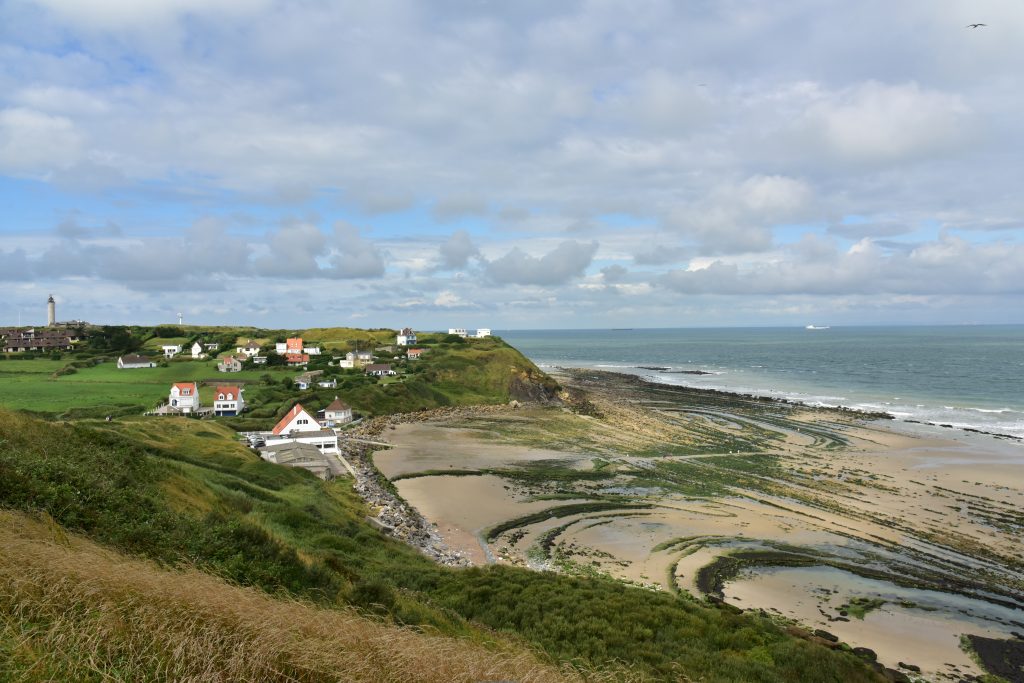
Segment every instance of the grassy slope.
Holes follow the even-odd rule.
[[[0,506],[45,511],[61,525],[125,552],[142,555],[169,565],[187,563],[242,584],[309,599],[325,606],[358,605],[407,623],[434,627],[442,633],[484,641],[489,629],[528,641],[558,659],[605,665],[618,661],[657,677],[674,677],[679,671],[707,681],[875,681],[855,658],[791,638],[763,618],[709,608],[666,594],[626,587],[613,581],[581,579],[506,567],[454,570],[438,567],[409,548],[374,532],[363,520],[367,511],[346,482],[323,483],[303,472],[263,463],[232,441],[230,431],[216,423],[177,419],[57,424],[0,411]],[[23,618],[8,614],[8,623],[24,629]]]
[[[362,414],[377,415],[450,405],[504,403],[514,396],[516,382],[555,385],[515,349],[496,338],[442,344],[442,335],[424,335],[426,353],[422,360],[393,362],[402,375],[395,381],[364,377],[358,370],[338,373],[339,389],[300,392],[277,385],[282,378],[300,375],[300,370],[267,367],[227,374],[216,371],[217,360],[175,359],[166,367],[120,370],[110,361],[58,377],[53,374],[83,354],[65,354],[61,360],[0,360],[0,405],[39,413],[50,416],[95,417],[143,412],[167,397],[170,383],[184,381],[247,382],[246,398],[256,421],[232,421],[236,426],[257,429],[268,427],[296,401],[315,409],[324,407],[338,394]],[[294,333],[341,353],[358,343],[365,348],[395,341],[391,331],[371,331],[342,328],[325,328]],[[208,327],[220,336],[239,332],[242,340],[266,331]],[[309,367],[331,371],[326,365],[332,354],[326,353]],[[201,398],[207,406],[212,403],[213,387],[201,387]],[[260,380],[269,373],[276,385],[263,385]],[[158,346],[168,339],[152,338],[145,344]]]
[[[257,590],[241,588],[196,570],[173,571],[108,550],[63,531],[45,517],[41,522],[21,513],[0,510],[0,613],[18,617],[0,621],[0,680],[37,681],[156,681],[160,680],[322,682],[343,680],[370,683],[389,681],[419,681],[425,683],[511,679],[536,682],[583,680],[578,674],[542,663],[533,653],[517,647],[483,646],[466,640],[430,635],[367,618],[350,609],[330,609],[292,600],[275,599]]]

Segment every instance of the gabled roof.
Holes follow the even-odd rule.
[[[174,383],[173,386],[183,393],[186,390],[193,390],[196,392],[190,395],[198,395],[198,385],[194,382],[187,382],[183,383]]]
[[[215,395],[219,396],[231,394],[234,398],[230,400],[238,400],[240,397],[241,391],[238,385],[218,385],[215,390]]]
[[[290,353],[286,355],[286,362],[291,363],[303,363],[309,361],[309,357],[307,354],[297,353]]]
[[[261,348],[260,345],[256,344],[250,340],[243,348],[248,349],[254,349],[258,350]]]
[[[281,434],[291,421],[300,414],[305,413],[312,423],[315,423],[315,417],[311,415],[297,402],[275,426],[272,431],[273,434],[277,435]]]
[[[232,354],[229,354],[224,356],[219,360],[223,363],[234,361],[242,362],[243,361]]]
[[[343,411],[352,409],[347,404],[340,400],[340,399],[337,395],[333,402],[326,407],[324,411]]]
[[[410,356],[415,355],[420,355],[423,351],[424,350],[419,348],[416,348],[412,349],[408,349],[406,354]]]
[[[150,363],[154,362],[150,358],[136,354],[127,354],[120,357],[119,360],[123,364],[131,364]]]
[[[407,327],[402,329],[400,335],[403,336],[407,336],[414,335],[414,331],[410,328]]]
[[[365,370],[366,372],[383,371],[390,371],[391,369],[390,364],[371,364],[366,366]]]

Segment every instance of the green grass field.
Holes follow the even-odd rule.
[[[117,410],[131,408],[141,411],[153,407],[162,399],[167,399],[171,383],[206,380],[226,383],[257,383],[268,370],[264,368],[233,373],[218,373],[216,360],[194,361],[172,361],[168,366],[128,370],[118,369],[115,362],[105,362],[93,367],[77,369],[77,373],[54,377],[55,372],[68,365],[70,357],[60,360],[34,360],[0,361],[0,405],[10,408],[57,415],[72,410]],[[275,369],[268,372],[276,379],[299,374],[295,369]],[[200,395],[205,406],[212,403],[214,387],[201,387]]]

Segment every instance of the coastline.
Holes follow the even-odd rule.
[[[755,609],[873,650],[889,666],[912,660],[935,681],[952,671],[982,673],[958,647],[960,634],[1004,640],[1024,628],[1024,565],[1018,549],[1024,486],[1018,449],[999,437],[927,427],[925,435],[889,416],[846,408],[808,406],[797,401],[654,382],[632,374],[585,369],[563,371],[562,407],[529,406],[399,424],[385,436],[395,447],[374,454],[374,464],[449,546],[474,564],[506,563],[578,574],[605,575],[636,585],[725,600],[733,608]],[[888,642],[911,623],[932,639],[908,644],[901,650]],[[812,595],[784,580],[794,570],[824,581]],[[861,618],[850,619],[844,600],[872,599],[882,604]],[[713,568],[737,561],[725,574]]]
[[[792,394],[779,391],[750,389],[746,390],[703,386],[668,381],[663,375],[715,376],[717,373],[700,370],[674,370],[667,366],[645,366],[601,365],[582,367],[565,366],[551,363],[538,362],[538,366],[554,375],[566,372],[588,371],[609,372],[638,378],[642,381],[674,387],[682,387],[689,390],[731,395],[740,397],[775,401],[814,409],[848,411],[868,419],[883,419],[906,424],[919,425],[968,433],[980,434],[1024,444],[1024,436],[995,431],[968,424],[954,424],[947,422],[914,419],[896,412],[865,407],[861,404],[846,405],[839,403],[832,404],[819,401],[811,401],[794,398]],[[653,371],[660,374],[654,375],[630,372],[629,369]],[[981,410],[973,407],[967,410]]]

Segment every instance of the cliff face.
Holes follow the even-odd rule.
[[[548,404],[561,402],[558,396],[559,386],[552,378],[533,366],[534,367],[521,369],[513,368],[509,385],[509,399],[521,402],[534,402]]]

